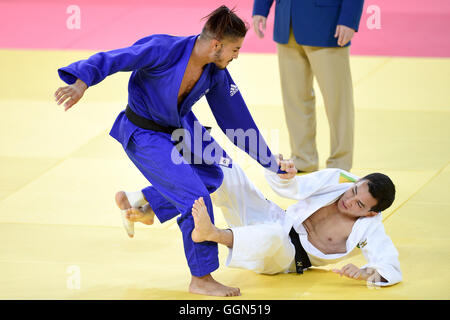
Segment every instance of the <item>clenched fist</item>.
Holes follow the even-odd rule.
[[[279,177],[283,179],[291,179],[296,176],[297,172],[297,170],[292,160],[288,159],[289,160],[284,160],[282,155],[280,153],[277,157],[277,164],[281,167],[279,168],[287,173],[283,174],[278,174]]]

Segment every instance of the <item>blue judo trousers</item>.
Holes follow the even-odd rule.
[[[58,70],[60,78],[70,85],[80,78],[89,86],[97,84],[110,75],[120,71],[132,71],[128,87],[128,104],[133,112],[162,126],[180,128],[183,133],[176,140],[172,134],[144,129],[137,126],[128,119],[124,111],[120,112],[110,132],[111,136],[121,143],[127,155],[149,182],[150,186],[141,190],[161,223],[178,216],[177,222],[182,233],[186,258],[192,275],[200,277],[209,274],[219,267],[217,244],[210,242],[194,243],[191,238],[194,223],[191,211],[194,201],[200,197],[204,199],[212,222],[214,223],[213,207],[210,196],[222,183],[223,175],[219,165],[232,166],[232,160],[210,135],[208,131],[200,124],[192,111],[192,106],[201,98],[205,96],[218,125],[232,142],[247,153],[264,167],[275,172],[281,172],[276,161],[253,120],[237,87],[226,69],[219,69],[213,63],[206,65],[200,78],[185,99],[178,105],[178,93],[188,61],[198,35],[185,37],[179,37],[167,35],[152,35],[138,41],[130,47],[97,53],[85,60],[78,61]]]

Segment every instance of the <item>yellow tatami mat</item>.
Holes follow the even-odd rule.
[[[138,190],[146,186],[146,180],[128,159],[119,144],[107,134],[116,116],[126,105],[128,73],[120,73],[89,89],[79,104],[66,112],[54,102],[53,93],[62,84],[57,75],[57,68],[92,54],[88,51],[52,51],[0,50],[0,148],[0,299],[219,299],[187,293],[190,277],[183,250],[181,235],[175,220],[152,226],[136,226],[136,238],[129,239],[122,228],[119,212],[115,206],[114,195],[117,190]],[[224,284],[240,287],[243,296],[234,299],[450,299],[449,257],[450,189],[450,95],[448,88],[450,81],[450,59],[430,59],[351,56],[356,110],[356,145],[353,172],[359,175],[377,171],[390,175],[397,186],[397,197],[392,207],[384,213],[385,228],[399,251],[404,280],[395,286],[383,288],[368,288],[365,282],[341,278],[326,268],[314,268],[302,275],[290,274],[270,276],[224,266],[228,250],[220,246],[221,268],[212,275]],[[250,109],[273,151],[289,156],[290,150],[282,105],[276,56],[268,54],[242,54],[229,68]],[[285,208],[293,201],[280,198],[270,190],[255,162],[231,145],[218,128],[203,98],[193,110],[203,124],[213,126],[213,135],[268,198]],[[318,146],[322,169],[329,151],[328,126],[319,90],[317,88]],[[363,266],[364,258],[360,255],[338,264],[354,263]],[[217,207],[215,213],[217,225],[225,227],[220,211]]]

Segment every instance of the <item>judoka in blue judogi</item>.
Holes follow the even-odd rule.
[[[267,146],[249,112],[240,92],[226,68],[221,68],[214,63],[205,65],[199,79],[182,101],[178,101],[180,86],[198,35],[183,37],[164,35],[152,35],[138,41],[130,47],[94,54],[88,59],[76,62],[58,70],[60,78],[70,85],[80,80],[89,87],[97,84],[108,76],[120,71],[132,71],[128,87],[128,110],[119,114],[110,132],[111,136],[121,143],[127,155],[152,185],[142,190],[145,197],[161,223],[178,216],[177,222],[182,233],[186,257],[192,275],[199,277],[206,275],[217,269],[219,265],[217,244],[212,242],[194,243],[190,237],[194,226],[191,209],[196,198],[203,197],[213,222],[213,209],[210,196],[222,183],[223,175],[219,165],[232,167],[232,161],[199,122],[192,111],[192,106],[204,95],[218,124],[225,133],[234,132],[234,135],[227,134],[233,143],[246,152],[263,166],[275,172],[279,170],[276,160]],[[167,132],[145,129],[132,122],[127,114],[149,121],[164,128],[172,128]],[[171,133],[180,132],[175,128],[182,128],[183,133],[176,142]]]

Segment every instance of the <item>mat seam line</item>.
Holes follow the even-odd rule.
[[[377,72],[383,67],[390,61],[391,61],[392,57],[385,57],[385,59],[378,65],[368,72],[358,80],[353,83],[353,88],[355,88],[375,73]]]
[[[450,163],[450,161],[446,163],[439,169],[437,171],[428,181],[421,186],[414,192],[394,210],[381,221],[385,222],[393,215],[402,207],[408,202],[421,191],[429,184],[438,176],[439,176]]]

